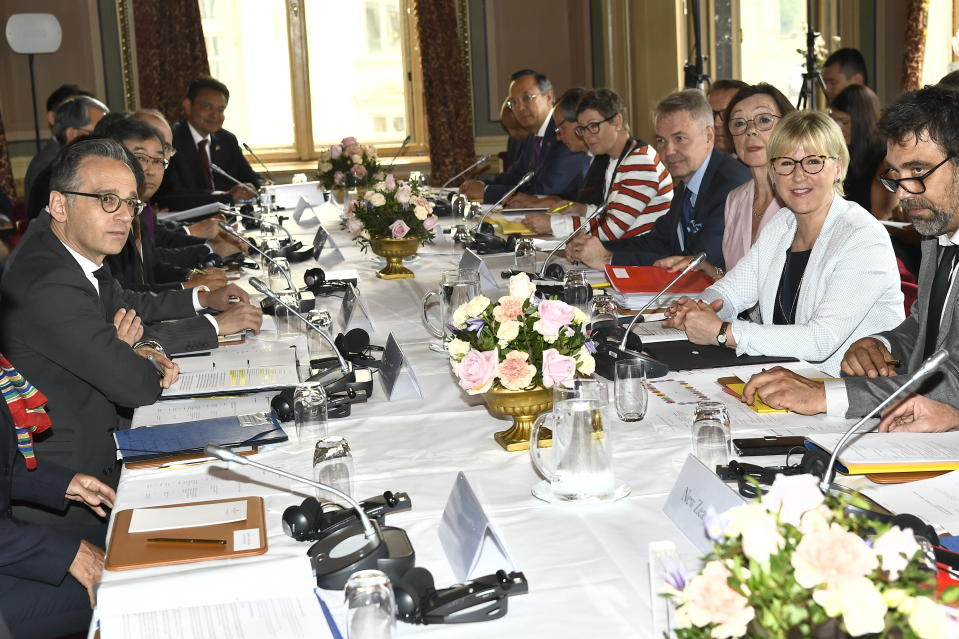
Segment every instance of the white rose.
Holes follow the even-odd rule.
[[[429,211],[425,207],[417,205],[414,209],[414,214],[416,218],[422,221],[426,219],[429,215]]]
[[[399,188],[396,192],[395,197],[398,203],[403,204],[407,204],[411,201],[412,193],[412,189],[408,186],[404,185]]]
[[[583,346],[577,356],[577,370],[584,375],[592,375],[595,371],[595,359],[589,352],[585,346]]]
[[[882,632],[884,627],[884,617],[887,611],[887,606],[882,595],[873,583],[866,577],[856,577],[834,586],[813,591],[813,598],[824,610],[828,616],[835,617],[841,614],[843,622],[848,633],[853,636]],[[910,617],[910,624],[915,628]],[[918,633],[923,637],[928,636]]]
[[[447,344],[447,349],[448,353],[452,359],[457,360],[466,355],[469,351],[471,347],[469,342],[456,338],[452,338]]]
[[[381,193],[375,192],[369,200],[371,204],[375,207],[379,207],[385,205],[386,201],[385,196]]]
[[[458,307],[453,313],[450,320],[454,327],[458,328],[462,328],[468,318],[466,311],[465,304]]]
[[[463,307],[468,317],[478,317],[486,310],[490,303],[490,299],[483,295],[479,295],[466,303]]]
[[[938,639],[948,637],[947,633],[950,623],[943,608],[937,603],[928,597],[916,597],[915,605],[908,618],[909,624],[914,631],[923,639]]]
[[[520,322],[511,320],[502,323],[497,331],[496,337],[501,343],[501,347],[505,347],[505,344],[517,338],[519,334],[519,330],[521,326]]]
[[[529,299],[535,293],[536,287],[531,281],[528,275],[524,273],[520,273],[509,278],[509,296],[518,297],[522,299]]]
[[[333,167],[332,163],[328,162],[322,162],[319,167],[320,172],[325,172],[323,173],[330,171]]]
[[[372,188],[375,191],[383,191],[387,190],[385,182],[381,181],[375,183]]]
[[[350,156],[351,162],[354,164],[362,164],[362,156],[358,154],[354,154]]]

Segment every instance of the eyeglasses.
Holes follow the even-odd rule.
[[[730,119],[728,123],[728,128],[731,135],[736,136],[745,134],[748,128],[749,123],[753,123],[757,131],[768,131],[772,129],[780,116],[769,113],[761,113],[752,119],[736,118]]]
[[[176,154],[176,150],[171,144],[164,143],[162,148],[164,156],[169,160]]]
[[[803,170],[809,175],[813,175],[822,171],[826,163],[826,159],[838,159],[834,156],[818,155],[810,155],[799,160],[789,157],[784,156],[772,158],[771,163],[775,172],[779,175],[784,176],[792,175],[797,165],[801,165]]]
[[[614,113],[614,114],[598,122],[591,122],[583,126],[578,126],[573,130],[578,137],[582,138],[587,130],[590,134],[596,134],[599,132],[601,124],[611,120],[618,114]]]
[[[134,217],[139,216],[146,207],[146,203],[137,198],[121,198],[117,195],[112,193],[105,193],[101,194],[70,191],[62,191],[60,193],[95,198],[99,200],[103,211],[109,214],[117,212],[120,208],[122,204],[126,204],[130,209]]]
[[[147,165],[151,164],[164,170],[168,168],[170,162],[166,157],[155,158],[145,154],[134,154],[134,155],[145,169]]]
[[[878,178],[881,184],[889,191],[894,193],[900,188],[911,194],[921,194],[925,192],[926,188],[924,182],[930,175],[947,162],[952,159],[952,156],[947,156],[944,160],[935,166],[928,170],[921,176],[902,178],[897,179],[886,177],[887,173],[893,169],[887,168],[883,175]],[[913,190],[914,188],[919,190]]]
[[[511,110],[515,109],[515,107],[519,106],[520,100],[524,104],[529,104],[538,97],[542,95],[541,93],[530,93],[523,96],[519,100],[512,98],[506,99],[506,106]]]
[[[725,110],[713,110],[712,112],[714,117],[714,121],[717,117],[720,121],[725,121]]]

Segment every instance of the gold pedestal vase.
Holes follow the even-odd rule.
[[[513,423],[512,427],[494,434],[495,441],[507,451],[520,451],[529,449],[531,428],[538,415],[551,409],[552,405],[552,390],[539,387],[529,390],[516,391],[494,386],[484,396],[489,410],[512,417]],[[551,432],[543,427],[539,441],[541,447],[551,446]]]
[[[378,278],[389,280],[415,278],[414,273],[403,265],[403,259],[416,254],[419,246],[419,240],[414,237],[401,239],[383,238],[376,238],[371,240],[370,245],[373,253],[386,259],[387,263],[385,267],[376,273]]]

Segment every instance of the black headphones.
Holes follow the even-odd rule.
[[[473,233],[475,240],[466,246],[478,254],[488,254],[510,252],[514,253],[518,235],[510,235],[503,239],[495,234],[492,224],[484,223],[480,225],[478,232]]]
[[[373,357],[373,352],[384,352],[384,347],[370,344],[370,337],[368,332],[361,328],[353,328],[345,334],[339,334],[334,340],[334,345],[345,359],[357,365],[373,368],[378,368],[382,361]]]
[[[427,625],[432,624],[463,623],[488,621],[505,616],[508,611],[508,600],[509,596],[527,594],[528,583],[523,573],[500,570],[493,574],[482,576],[466,583],[436,590],[432,574],[424,567],[413,567],[400,578],[392,581],[397,608],[397,619],[406,623]]]
[[[367,394],[360,395],[353,387],[348,386],[343,391],[327,395],[327,416],[330,420],[350,416],[352,403],[367,401]],[[292,421],[295,417],[293,396],[295,388],[286,388],[271,399],[271,406],[279,421],[284,422]]]
[[[352,525],[357,525],[361,523],[354,508],[343,508],[329,502],[323,503],[312,497],[308,497],[299,505],[294,505],[285,509],[282,518],[282,526],[285,533],[297,541],[317,541],[333,533]],[[360,502],[361,506],[371,520],[376,520],[381,526],[385,524],[385,516],[390,513],[411,510],[411,500],[406,492],[395,493],[387,491],[382,494]]]
[[[356,280],[327,280],[325,272],[321,267],[314,267],[307,270],[304,275],[305,290],[309,291],[315,295],[329,295],[336,292],[345,291],[349,285],[356,285]]]
[[[239,212],[243,215],[242,217],[238,216],[241,224],[245,229],[250,230],[259,228],[260,224],[260,220],[254,215],[254,209],[253,205],[249,203],[245,203],[239,207]]]

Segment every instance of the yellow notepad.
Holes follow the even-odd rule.
[[[753,404],[748,406],[757,413],[788,413],[788,409],[776,409],[767,405],[759,398],[758,394],[755,394]],[[730,383],[723,386],[741,397],[746,383]]]
[[[485,221],[491,223],[500,234],[507,235],[535,235],[535,231],[531,230],[521,222],[517,220],[511,220],[501,216],[488,216]]]

